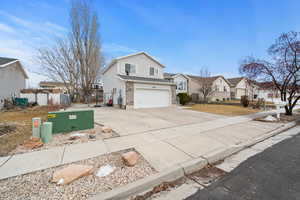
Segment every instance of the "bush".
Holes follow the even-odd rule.
[[[241,96],[241,103],[244,107],[248,107],[249,105],[249,101],[248,96],[244,95],[245,96]]]
[[[180,93],[176,95],[179,97],[179,101],[181,105],[185,105],[192,100],[191,96],[190,96],[186,93]]]

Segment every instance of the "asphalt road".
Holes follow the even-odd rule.
[[[193,195],[187,198],[187,200],[300,200],[300,133],[293,137],[275,145],[259,154],[255,155],[244,162],[230,173],[224,176],[224,177],[207,188],[199,191]]]

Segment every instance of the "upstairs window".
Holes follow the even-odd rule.
[[[184,81],[180,81],[177,85],[177,89],[180,90],[186,90],[186,82]]]
[[[156,70],[152,67],[150,67],[150,73],[149,71],[150,76],[154,76],[154,71]]]
[[[136,74],[134,73],[136,73],[136,69],[135,65],[130,64],[126,63],[125,66],[125,71],[126,75]]]

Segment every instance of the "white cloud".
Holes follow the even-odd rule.
[[[44,24],[50,28],[55,29],[62,32],[67,32],[67,29],[63,27],[56,24],[52,23],[48,21]]]
[[[26,71],[29,77],[29,79],[27,81],[27,88],[35,88],[39,87],[39,82],[49,80],[47,77],[38,73],[33,72],[29,72],[28,70]]]
[[[29,76],[29,80],[27,80],[27,86],[32,87],[38,87],[38,83],[43,80],[47,80],[48,78],[40,74],[42,70],[41,66],[35,62],[36,50],[44,45],[44,46],[51,45],[54,36],[59,37],[63,37],[67,33],[67,29],[63,27],[49,21],[42,22],[38,22],[26,20],[20,18],[0,10],[0,15],[6,20],[13,25],[14,29],[0,22],[0,48],[1,56],[10,57],[19,59],[27,72]]]
[[[47,21],[42,23],[34,22],[27,20],[25,20],[21,18],[10,14],[4,11],[1,11],[0,9],[0,15],[4,16],[5,17],[12,22],[19,26],[26,28],[27,29],[20,29],[20,31],[34,35],[38,34],[43,35],[41,34],[46,34],[50,36],[63,37],[64,35],[67,31],[67,29],[61,26],[51,22]]]
[[[24,62],[26,63],[30,63],[32,59],[33,53],[33,49],[32,49],[21,40],[11,39],[1,39],[0,37],[0,49],[1,55],[15,58],[19,59]]]
[[[0,31],[2,31],[10,33],[15,33],[15,30],[11,27],[5,24],[1,23],[0,24]]]
[[[103,43],[103,51],[109,53],[133,53],[138,51],[129,47],[113,43],[108,43],[110,44],[105,43],[104,45]]]

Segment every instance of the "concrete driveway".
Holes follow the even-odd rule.
[[[226,118],[223,116],[217,115],[195,111],[187,110],[183,109],[179,107],[157,108],[146,109],[124,110],[112,108],[105,107],[101,108],[94,109],[95,113],[95,122],[110,127],[120,135],[128,135],[146,132],[149,131],[185,125],[204,122],[221,118]]]

